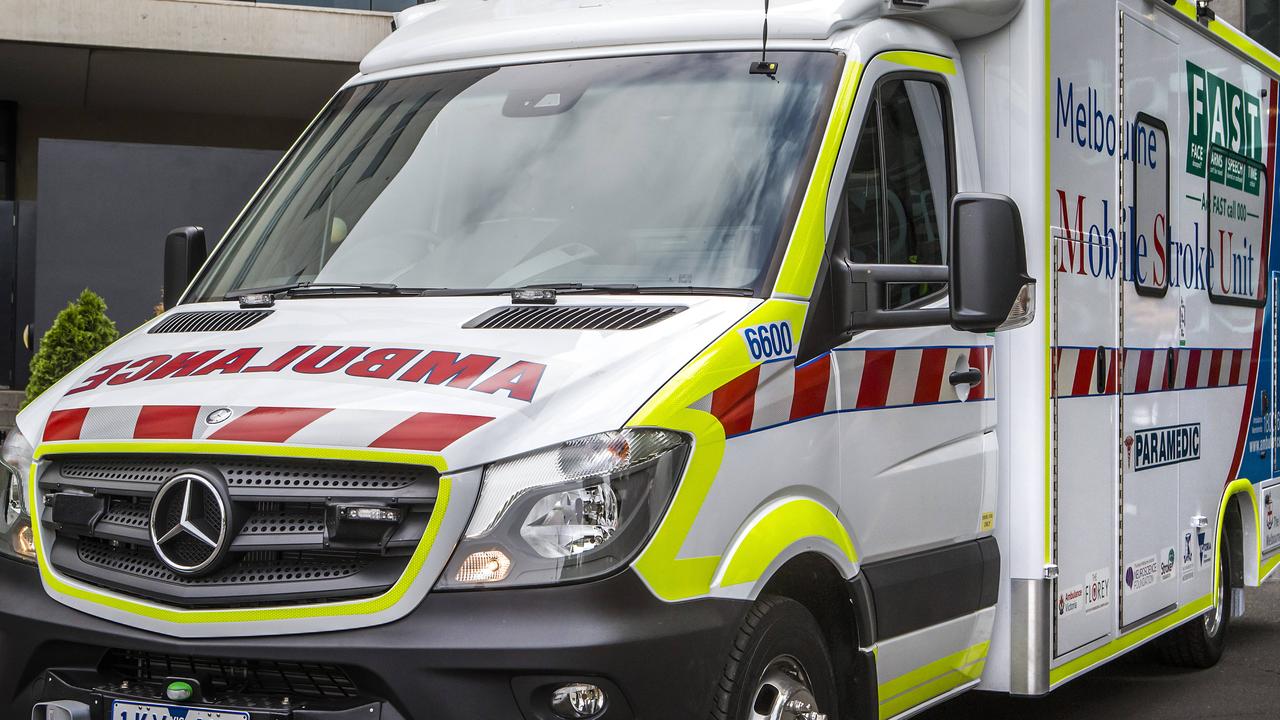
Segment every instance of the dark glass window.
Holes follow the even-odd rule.
[[[1244,23],[1246,32],[1255,40],[1268,48],[1271,52],[1280,54],[1280,14],[1277,10],[1276,0],[1245,0],[1245,16]]]
[[[911,79],[892,79],[879,85],[867,114],[845,184],[847,214],[850,241],[849,256],[853,262],[940,265],[946,262],[947,209],[952,192],[952,165],[946,99],[940,87],[931,81]],[[939,284],[906,284],[889,288],[889,307],[901,306],[943,289]]]
[[[858,263],[881,263],[881,239],[883,235],[882,210],[882,176],[880,168],[879,135],[879,116],[877,103],[873,101],[867,115],[867,119],[860,134],[845,185],[846,203],[850,233],[849,260]]]

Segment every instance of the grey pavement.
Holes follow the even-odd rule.
[[[1084,675],[1041,699],[1017,699],[989,693],[970,693],[919,716],[923,720],[1109,720],[1113,719],[1136,720],[1280,719],[1280,579],[1274,577],[1260,588],[1247,591],[1245,616],[1232,623],[1226,654],[1217,667],[1204,671],[1188,671],[1162,665],[1144,648]]]

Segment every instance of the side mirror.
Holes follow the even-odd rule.
[[[187,226],[171,230],[166,238],[165,244],[163,290],[163,305],[166,310],[177,304],[186,288],[194,278],[207,257],[207,251],[204,231],[202,227]]]
[[[1024,326],[1034,319],[1035,280],[1027,273],[1026,250],[1020,213],[1015,202],[1006,196],[982,193],[961,193],[952,198],[950,218],[950,324],[957,330],[985,333]]]
[[[952,199],[949,232],[949,265],[881,264],[858,264],[845,261],[833,264],[836,292],[833,297],[839,316],[848,319],[841,336],[862,330],[950,325],[957,330],[983,333],[1020,327],[1034,319],[1035,280],[1028,275],[1021,215],[1014,201],[1003,195],[963,192]],[[887,296],[894,285],[948,285],[950,308],[922,307],[887,308]]]

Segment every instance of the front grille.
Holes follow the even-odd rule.
[[[439,479],[434,468],[398,464],[186,455],[131,456],[69,455],[52,461],[40,476],[40,488],[48,499],[41,520],[54,537],[49,561],[64,574],[102,587],[181,607],[255,607],[322,602],[372,597],[387,591],[405,571],[410,557],[422,541],[434,507]],[[222,479],[232,504],[228,556],[213,572],[193,577],[176,573],[157,556],[151,538],[151,502],[168,479],[191,470]],[[334,506],[355,503],[398,508],[403,519],[380,533],[334,536]],[[165,546],[172,559],[194,566],[208,553],[196,543],[189,549],[177,543]],[[86,501],[96,512],[83,512]]]
[[[126,680],[136,685],[165,684],[169,678],[197,678],[206,696],[259,696],[301,698],[348,699],[358,697],[357,689],[345,670],[335,665],[265,661],[253,661],[168,655],[133,651],[113,650],[106,653],[100,669],[103,675],[115,680]]]
[[[686,309],[682,306],[590,305],[565,305],[561,306],[509,306],[488,311],[466,323],[464,328],[487,329],[584,330],[632,330],[649,326],[668,318]]]
[[[189,586],[212,585],[220,586],[341,579],[356,575],[369,563],[368,559],[357,557],[309,557],[304,554],[290,553],[275,557],[242,561],[209,576],[187,577],[178,575],[157,559],[154,553],[136,547],[116,546],[109,542],[86,537],[79,542],[77,550],[80,560],[90,565],[131,575]]]
[[[158,323],[148,330],[150,334],[209,332],[232,332],[246,329],[260,322],[272,314],[274,310],[258,310],[195,311],[176,313]]]
[[[398,490],[409,486],[419,478],[418,471],[391,465],[375,465],[371,467],[356,467],[350,463],[336,468],[332,463],[261,460],[230,460],[218,461],[224,477],[231,487],[296,487],[331,490],[348,489]],[[60,466],[63,477],[73,479],[106,480],[159,485],[191,464],[191,458],[134,460],[86,458],[66,461]]]

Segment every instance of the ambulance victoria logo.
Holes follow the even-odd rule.
[[[1200,459],[1201,427],[1199,423],[1152,428],[1135,432],[1133,436],[1131,459],[1132,468],[1136,472]]]
[[[173,477],[162,486],[153,501],[150,516],[150,535],[156,555],[169,568],[180,575],[191,576],[205,574],[213,569],[227,551],[229,503],[226,492],[211,479],[195,472],[186,472]]]

